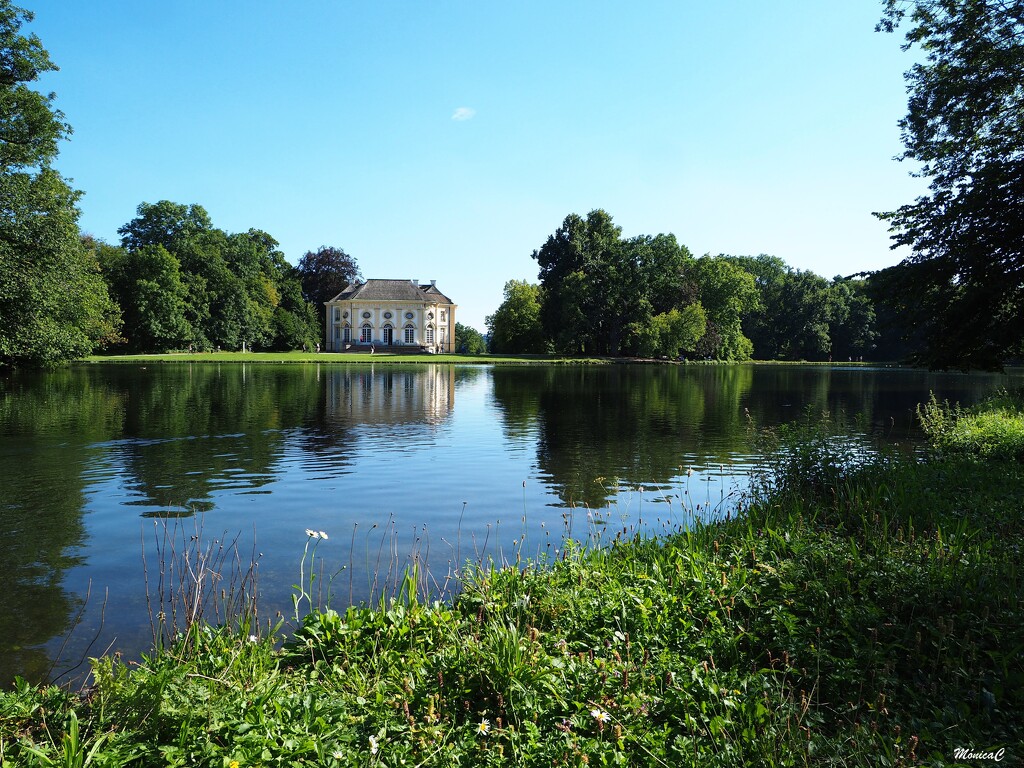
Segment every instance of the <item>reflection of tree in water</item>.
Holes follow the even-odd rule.
[[[116,448],[131,479],[128,485],[138,496],[131,504],[150,508],[154,514],[190,513],[214,508],[213,493],[221,489],[248,489],[254,492],[275,479],[275,467],[283,453],[288,430],[304,426],[314,420],[321,385],[314,367],[168,365],[110,375],[113,381],[125,388],[127,407],[123,436]]]
[[[53,662],[42,645],[53,637],[68,633],[82,601],[62,588],[65,571],[83,562],[74,549],[84,544],[83,510],[86,503],[85,476],[100,454],[88,444],[109,439],[111,426],[119,423],[125,405],[117,393],[97,383],[81,370],[64,370],[47,374],[15,375],[0,382],[0,534],[0,570],[4,590],[0,590],[0,687],[9,685],[16,673],[36,682],[44,679]],[[75,435],[75,442],[65,440],[68,434]]]
[[[614,365],[616,366],[493,370],[494,396],[507,434],[511,440],[537,430],[537,463],[565,503],[597,507],[606,506],[617,485],[666,484],[679,475],[686,462],[701,462],[721,458],[744,447],[747,436],[741,401],[753,380],[749,368],[737,366],[702,367]],[[715,443],[707,444],[704,431],[713,427]]]
[[[904,436],[913,426],[914,407],[921,401],[922,384],[921,377],[929,374],[895,369],[890,370],[774,365],[753,366],[755,379],[747,404],[753,423],[760,427],[801,418],[806,414],[817,417],[827,413],[836,418],[850,417],[865,432],[889,436]]]

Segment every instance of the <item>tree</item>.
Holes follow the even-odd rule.
[[[653,317],[678,307],[683,295],[682,271],[693,258],[687,248],[678,244],[674,235],[640,236],[624,240],[607,212],[599,209],[590,212],[585,219],[572,213],[534,255],[540,267],[539,275],[546,298],[542,318],[545,331],[560,351],[571,354],[581,353],[617,355],[637,351],[640,346],[650,344],[649,328]]]
[[[541,320],[543,301],[541,287],[525,281],[511,280],[504,285],[504,300],[495,313],[485,319],[489,331],[491,351],[506,354],[539,354],[547,352],[547,345]]]
[[[538,251],[534,251],[533,257],[539,264],[539,278],[547,296],[542,315],[543,329],[562,353],[616,354],[621,331],[624,326],[620,312],[621,264],[621,229],[613,224],[611,216],[600,209],[589,212],[586,219],[571,213]]]
[[[135,250],[148,245],[160,245],[172,253],[181,251],[202,233],[211,231],[213,227],[209,214],[202,206],[178,204],[167,200],[163,200],[153,204],[143,202],[138,206],[136,218],[119,228],[118,232],[122,237],[122,246],[130,250]]]
[[[115,332],[116,311],[109,298],[93,254],[81,242],[78,231],[76,201],[79,196],[51,166],[58,152],[58,143],[71,133],[62,113],[53,107],[54,94],[44,95],[27,86],[43,73],[56,69],[36,35],[20,35],[20,27],[33,19],[32,13],[0,0],[0,366],[25,365],[51,365],[89,353],[97,342]]]
[[[473,328],[457,322],[455,326],[456,351],[465,354],[482,354],[486,352],[486,344],[483,337],[480,332]]]
[[[723,360],[745,360],[750,358],[753,350],[751,342],[742,332],[742,317],[758,306],[759,298],[753,275],[726,258],[707,255],[692,262],[685,275],[691,291],[706,313],[707,321],[705,333],[696,346],[696,352],[699,356]]]
[[[123,246],[131,254],[140,254],[148,248],[160,247],[175,259],[180,271],[180,283],[184,288],[185,320],[190,328],[188,339],[201,348],[218,347],[237,349],[241,347],[285,349],[311,347],[319,336],[322,323],[318,322],[314,308],[302,298],[299,273],[287,264],[276,240],[266,232],[257,229],[231,234],[214,227],[208,213],[199,205],[184,205],[165,200],[154,204],[141,203],[136,218],[119,229]],[[148,288],[156,292],[163,287],[176,293],[175,281],[153,282]],[[151,306],[176,306],[177,298],[168,295],[162,305],[149,301]],[[123,307],[131,304],[136,300],[119,288]],[[148,335],[140,338],[155,343],[156,336]]]
[[[663,356],[670,358],[677,358],[683,350],[693,350],[706,331],[707,321],[706,314],[702,306],[698,303],[687,306],[681,310],[673,308],[666,312],[655,315],[643,324],[636,324],[632,329],[638,341],[638,355],[645,357]]]
[[[340,248],[322,246],[316,251],[308,251],[301,258],[297,266],[297,270],[301,283],[304,296],[316,309],[322,336],[326,331],[326,308],[323,303],[335,297],[353,282],[360,278],[361,274],[355,259]]]
[[[878,337],[876,313],[874,303],[870,297],[866,281],[862,279],[854,279],[837,276],[832,280],[831,289],[833,300],[833,315],[830,325],[830,337],[832,353],[836,359],[855,358],[870,356],[874,359],[880,359],[874,354],[876,349],[875,341]]]
[[[1020,0],[887,0],[879,28],[890,32],[909,18],[905,49],[918,45],[926,56],[907,72],[908,114],[900,123],[905,151],[900,158],[920,163],[920,175],[930,179],[929,193],[895,211],[877,214],[890,224],[894,246],[909,246],[913,252],[897,269],[902,279],[886,279],[888,284],[914,295],[911,333],[919,335],[924,345],[915,358],[932,367],[999,368],[1006,358],[1024,355],[1024,120],[1024,2]]]

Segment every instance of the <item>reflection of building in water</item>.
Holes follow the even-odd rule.
[[[455,386],[455,366],[439,365],[422,366],[394,366],[370,367],[362,370],[332,371],[327,374],[326,387],[326,409],[329,422],[337,419],[366,424],[437,424],[448,418],[454,406]]]

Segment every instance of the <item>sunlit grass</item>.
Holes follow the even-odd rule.
[[[597,358],[573,358],[551,355],[482,355],[460,354],[403,354],[383,352],[367,353],[338,353],[324,352],[318,353],[293,351],[289,352],[213,352],[117,355],[94,355],[83,359],[84,363],[129,363],[138,364],[167,363],[202,363],[206,362],[303,364],[314,363],[324,365],[379,364],[422,364],[426,363],[481,364],[508,364],[553,363],[590,364],[605,363],[610,361]]]

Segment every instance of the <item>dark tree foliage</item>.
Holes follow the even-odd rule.
[[[912,292],[912,298],[889,297],[903,306],[924,347],[915,357],[933,368],[999,368],[1006,359],[1024,354],[1024,86],[1024,0],[886,0],[881,29],[892,31],[902,23],[909,23],[905,48],[920,47],[926,57],[907,72],[908,114],[900,123],[905,150],[902,158],[920,163],[920,175],[930,179],[929,194],[880,217],[889,222],[896,246],[909,246],[913,252],[886,280],[892,287]]]
[[[492,352],[504,354],[541,354],[548,351],[548,345],[541,320],[545,303],[543,291],[540,286],[517,280],[509,280],[504,287],[504,300],[493,315],[488,316],[485,321],[489,330],[489,345]]]
[[[870,296],[866,280],[836,276],[832,281],[830,288],[832,299],[832,316],[830,320],[830,331],[831,353],[837,360],[864,357],[877,360],[891,360],[895,358],[879,356],[876,344],[878,337],[875,303]]]
[[[326,325],[326,308],[323,304],[336,296],[352,283],[362,277],[356,260],[340,248],[322,246],[315,251],[308,251],[301,258],[296,268],[305,298],[314,306],[317,316],[320,330],[318,337],[325,341]]]
[[[831,281],[812,272],[793,269],[778,257],[763,255],[755,257],[725,257],[753,275],[760,301],[743,314],[742,328],[753,344],[753,355],[756,359],[799,360],[844,360],[872,355],[876,333],[873,301],[868,296],[865,281],[837,276]]]
[[[688,291],[704,308],[706,315],[706,330],[694,349],[698,357],[721,360],[746,360],[751,358],[753,350],[751,342],[742,332],[742,317],[759,306],[759,297],[753,275],[727,258],[706,255],[694,261],[684,272],[684,279],[688,286]]]
[[[568,215],[561,225],[533,255],[539,266],[539,278],[547,296],[542,311],[542,322],[545,332],[560,352],[572,354],[616,354],[624,322],[617,311],[622,280],[629,278],[622,271],[621,229],[613,224],[611,216],[602,210],[593,210],[585,219],[575,214]]]
[[[653,337],[648,332],[655,317],[665,315],[662,324],[675,325],[666,314],[685,303],[683,269],[693,256],[670,233],[624,239],[608,213],[599,209],[591,212],[584,218],[572,213],[533,255],[539,265],[539,276],[545,297],[542,313],[544,331],[557,350],[569,354],[634,354],[651,348]],[[673,339],[669,346],[677,348],[674,339],[685,339],[687,334],[673,333],[654,335]]]
[[[244,347],[282,350],[313,347],[321,333],[314,309],[302,298],[299,274],[287,264],[275,238],[258,229],[232,234],[214,227],[207,212],[200,206],[179,204],[164,200],[154,204],[141,203],[136,218],[119,229],[125,255],[119,268],[115,258],[105,272],[126,313],[138,316],[138,321],[126,326],[127,343],[132,349],[151,351],[183,347],[237,349]],[[160,264],[161,279],[138,282],[156,262]],[[175,320],[158,323],[156,317],[142,318],[138,313],[158,311]],[[169,258],[154,261],[155,247]],[[184,326],[177,320],[180,313]]]
[[[309,251],[302,256],[297,266],[297,270],[301,280],[303,293],[311,303],[322,309],[323,303],[333,298],[361,276],[359,268],[354,258],[341,249],[322,245],[317,251]]]
[[[482,354],[486,352],[486,344],[484,339],[480,332],[473,328],[456,322],[455,329],[456,351],[465,354]]]
[[[875,313],[875,329],[878,337],[874,339],[872,354],[874,359],[892,361],[912,361],[916,350],[924,348],[921,325],[912,323],[920,297],[917,292],[908,289],[908,280],[913,281],[913,269],[918,265],[899,265],[870,274],[864,282],[864,291]]]
[[[71,133],[62,113],[53,107],[54,96],[41,94],[28,86],[42,73],[57,69],[36,36],[20,34],[21,26],[34,18],[31,13],[0,0],[0,366],[53,365],[88,353],[97,345],[116,336],[117,312],[109,298],[92,252],[82,243],[77,229],[77,194],[51,166],[57,155],[59,142]]]

